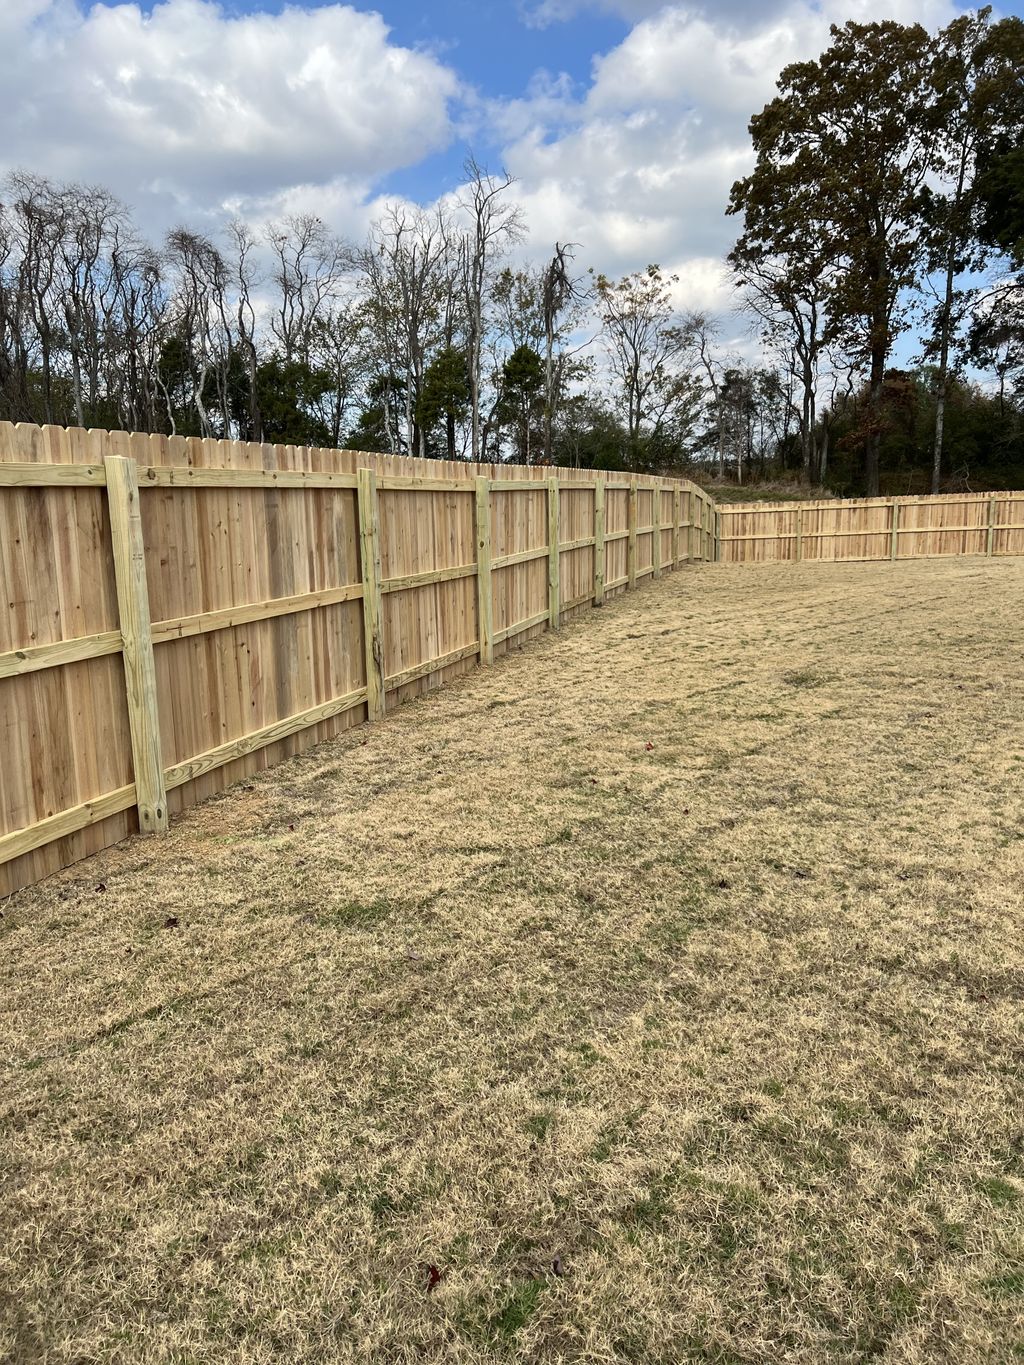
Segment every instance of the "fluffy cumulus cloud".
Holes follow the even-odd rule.
[[[655,3],[651,0],[521,0],[524,21],[550,24],[591,11],[613,12],[630,26],[617,46],[593,55],[589,80],[582,86],[557,71],[539,71],[516,98],[498,100],[459,81],[457,47],[445,57],[397,44],[380,15],[341,4],[281,3],[275,10],[244,15],[211,0],[156,0],[150,5],[100,0],[83,10],[75,0],[0,0],[0,170],[16,164],[57,177],[106,183],[136,208],[144,227],[156,234],[177,218],[213,228],[232,212],[257,216],[289,210],[317,211],[341,231],[360,237],[390,173],[447,150],[442,172],[451,185],[464,138],[494,164],[500,156],[514,175],[530,229],[529,250],[540,259],[556,239],[580,242],[579,260],[613,274],[656,261],[679,275],[681,304],[724,309],[728,298],[721,262],[737,227],[724,213],[731,183],[751,166],[748,117],[771,98],[777,73],[787,62],[816,55],[827,44],[829,23],[887,17],[939,26],[954,13],[953,0],[718,0],[714,3]]]
[[[60,177],[107,183],[154,221],[170,213],[220,215],[231,208],[277,202],[309,185],[324,186],[338,217],[356,215],[368,188],[384,174],[417,162],[451,141],[450,109],[459,87],[455,72],[432,55],[393,44],[381,16],[338,4],[308,9],[290,6],[277,13],[230,15],[211,0],[160,0],[148,11],[135,4],[95,4],[84,13],[70,0],[0,0],[0,82],[4,90],[0,155],[5,170],[16,164]]]
[[[645,10],[618,47],[594,59],[590,88],[567,97],[551,79],[537,95],[532,119],[530,100],[518,100],[510,110],[516,135],[505,148],[509,168],[517,175],[536,246],[567,235],[585,244],[587,257],[606,271],[625,271],[655,260],[680,276],[679,299],[684,306],[723,310],[730,306],[723,261],[738,225],[724,215],[731,185],[752,166],[748,119],[773,96],[777,74],[787,63],[817,55],[827,44],[829,25],[852,17],[864,21],[891,17],[937,27],[954,14],[952,0],[788,0],[782,4],[734,0],[714,5],[643,5],[640,0],[607,1],[629,18]],[[550,0],[563,8],[546,16],[552,20],[587,7],[582,0]]]

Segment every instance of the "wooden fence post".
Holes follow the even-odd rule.
[[[988,503],[987,533],[986,538],[986,555],[990,557],[993,555],[994,525],[995,496],[989,498]]]
[[[798,506],[797,510],[796,535],[796,558],[797,562],[801,562],[803,558],[803,510],[802,506]]]
[[[549,628],[557,631],[560,627],[560,539],[559,486],[557,477],[549,477],[548,482],[548,530],[549,552],[548,584],[549,598]]]
[[[687,515],[688,519],[687,532],[687,562],[693,562],[697,557],[694,550],[694,543],[697,501],[695,492],[691,489],[687,494]]]
[[[605,537],[606,531],[605,508],[605,488],[603,480],[597,480],[594,491],[595,497],[594,532],[595,537],[594,554],[594,605],[601,605],[604,601],[605,567]]]
[[[673,523],[672,546],[672,565],[673,569],[679,566],[681,499],[681,490],[677,483],[673,489]]]
[[[493,662],[493,621],[491,519],[490,502],[490,480],[484,476],[476,478],[475,521],[479,642],[479,657],[482,664],[490,666]]]
[[[713,522],[714,536],[714,562],[719,562],[720,558],[721,544],[720,514],[716,507],[713,513],[714,520]]]
[[[364,643],[367,693],[367,714],[369,720],[379,719],[385,713],[384,657],[381,580],[381,561],[376,472],[369,468],[360,468],[357,473],[357,492],[363,601]]]
[[[636,554],[638,494],[636,477],[630,479],[628,494],[628,527],[627,550],[627,589],[633,589],[636,584]]]
[[[652,488],[652,555],[653,575],[656,579],[661,576],[662,571],[661,516],[662,490],[660,481]]]
[[[894,498],[892,505],[891,537],[890,558],[893,562],[897,559],[898,545],[899,521],[899,505]]]
[[[123,662],[139,824],[141,832],[165,832],[170,827],[161,746],[154,657],[136,462],[123,456],[105,456],[104,463],[123,656]]]

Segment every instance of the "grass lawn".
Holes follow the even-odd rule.
[[[0,906],[0,1360],[49,1363],[464,1362],[1004,1362],[1024,1353],[1024,559],[684,569],[387,718],[269,772],[186,814],[165,839],[131,840]]]

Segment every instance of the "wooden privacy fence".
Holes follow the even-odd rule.
[[[960,555],[1024,555],[1024,492],[989,493],[867,499],[719,505],[716,509],[720,561],[725,563],[818,562],[897,560]]]
[[[694,483],[580,471],[479,466],[350,452],[0,424],[0,859],[0,895],[26,885],[133,832],[165,830],[171,813],[470,667],[669,566],[716,557],[714,507]]]

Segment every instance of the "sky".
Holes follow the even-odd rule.
[[[680,276],[677,297],[681,307],[719,309],[728,304],[721,264],[737,229],[724,212],[730,186],[751,164],[747,121],[772,95],[778,71],[790,61],[816,56],[828,42],[828,23],[889,17],[937,27],[962,8],[950,0],[723,0],[710,5],[629,0],[451,0],[338,4],[325,0],[95,0],[0,0],[0,173],[14,168],[109,187],[133,207],[142,229],[155,238],[180,221],[213,233],[234,215],[258,222],[291,212],[315,211],[340,232],[358,241],[389,198],[427,203],[457,191],[467,150],[492,169],[508,168],[530,232],[523,251],[541,261],[556,240],[578,242],[577,263],[617,275],[654,261]],[[1002,5],[1000,13],[1024,13],[1021,1]]]

